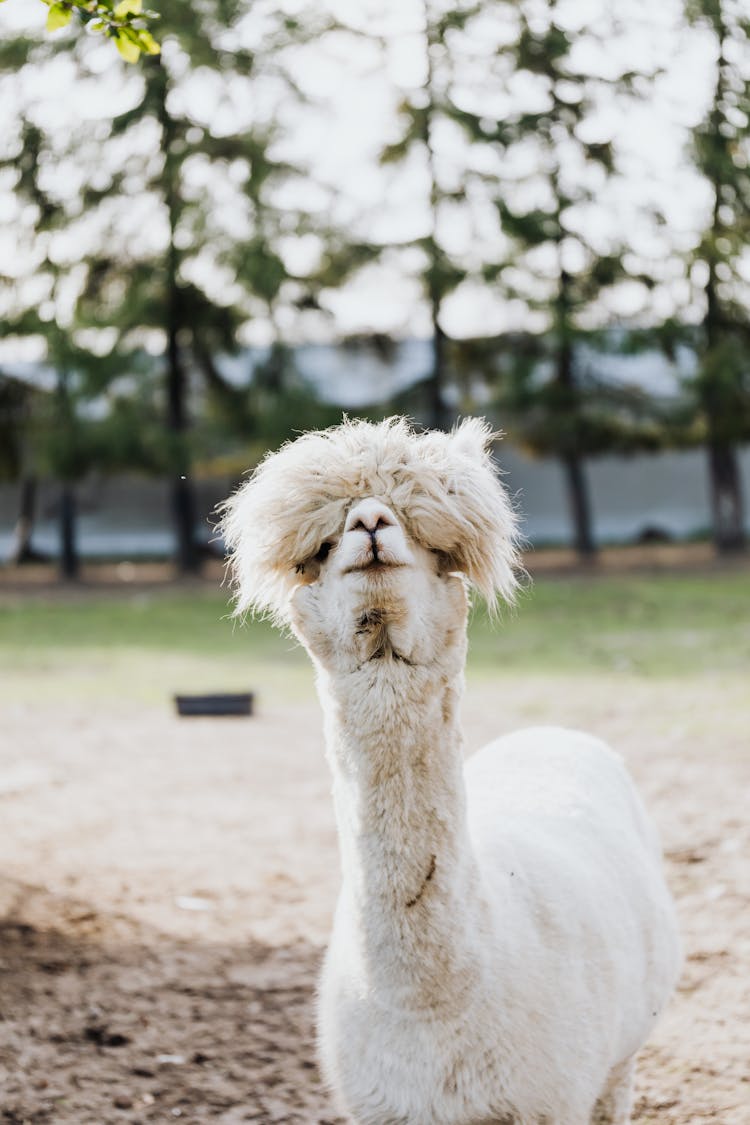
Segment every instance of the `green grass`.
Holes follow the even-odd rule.
[[[206,587],[105,594],[86,590],[66,599],[60,595],[5,598],[0,603],[0,698],[9,699],[96,697],[156,701],[172,690],[238,690],[261,682],[266,692],[288,696],[310,691],[311,677],[304,652],[263,623],[238,624],[230,619],[226,595]],[[606,577],[601,576],[537,580],[522,596],[517,607],[493,625],[479,609],[473,613],[470,631],[470,673],[481,676],[537,673],[554,674],[677,676],[735,673],[750,674],[750,573],[717,574]]]
[[[156,703],[172,692],[248,690],[261,678],[268,691],[296,694],[310,689],[311,675],[305,654],[290,640],[280,637],[265,623],[243,624],[231,619],[226,595],[205,587],[103,594],[95,591],[75,592],[71,598],[34,596],[0,601],[0,698],[26,700],[41,696],[54,699],[103,697]]]
[[[483,615],[476,615],[471,628],[471,664],[481,670],[505,668],[514,670],[555,672],[627,672],[652,676],[663,676],[750,671],[750,573],[715,574],[704,575],[662,574],[651,576],[582,576],[571,579],[539,579],[522,595],[515,610],[506,613],[498,626],[491,627]]]

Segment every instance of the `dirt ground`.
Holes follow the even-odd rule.
[[[317,704],[312,694],[290,703],[258,686],[261,706],[253,719],[178,719],[168,709],[105,704],[13,704],[3,709],[0,740],[0,1123],[72,1125],[274,1122],[329,1125],[339,1121],[317,1074],[313,1032],[314,984],[337,890],[338,864]],[[496,734],[530,722],[555,721],[586,726],[607,738],[624,753],[660,826],[683,927],[686,961],[679,992],[640,1061],[635,1118],[639,1123],[745,1125],[750,1122],[750,755],[748,751],[750,692],[740,679],[706,677],[687,683],[603,676],[595,681],[540,677],[471,682],[464,707],[469,751]]]

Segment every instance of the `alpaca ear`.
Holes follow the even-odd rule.
[[[491,455],[491,444],[502,435],[494,432],[489,424],[484,419],[473,417],[463,419],[451,433],[450,438],[453,452],[459,457],[470,457],[482,465]]]
[[[507,492],[500,480],[491,453],[492,444],[498,436],[483,418],[464,419],[450,435],[440,435],[445,443],[442,450],[446,475],[447,493],[440,517],[442,531],[452,530],[452,542],[441,544],[441,552],[449,568],[463,573],[485,600],[491,612],[496,612],[498,597],[512,603],[518,584],[518,520]]]

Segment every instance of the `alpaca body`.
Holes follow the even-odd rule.
[[[597,739],[555,728],[525,731],[494,742],[464,765],[458,710],[463,684],[469,587],[475,587],[493,604],[498,594],[511,598],[515,587],[515,517],[488,455],[489,428],[469,419],[452,434],[413,432],[402,418],[375,425],[358,422],[303,436],[268,458],[228,504],[223,528],[233,555],[240,607],[262,609],[293,630],[313,659],[323,708],[342,866],[342,888],[321,983],[318,1026],[323,1072],[355,1125],[628,1125],[634,1052],[642,1045],[674,986],[679,959],[674,913],[661,872],[658,842],[620,760]]]
[[[586,1125],[593,1120],[628,1122],[629,1098],[625,1089],[622,1116],[592,1117],[610,1079],[643,1044],[672,991],[679,959],[671,901],[663,881],[658,843],[622,761],[601,742],[581,733],[545,727],[524,731],[489,744],[462,767],[454,706],[444,709],[443,678],[431,686],[423,675],[403,701],[410,715],[420,709],[425,722],[424,744],[411,723],[406,733],[395,706],[405,678],[402,667],[385,658],[369,678],[371,693],[394,700],[393,723],[382,722],[384,707],[372,706],[378,721],[371,732],[348,729],[346,692],[326,713],[340,716],[327,729],[343,865],[343,886],[321,981],[319,1008],[320,1045],[324,1074],[357,1125]],[[361,676],[355,690],[368,691]]]

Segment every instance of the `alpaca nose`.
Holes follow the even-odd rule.
[[[369,498],[359,502],[349,511],[346,521],[344,531],[364,531],[368,534],[372,535],[379,530],[386,527],[397,526],[396,518],[389,508],[381,502],[373,498]]]

